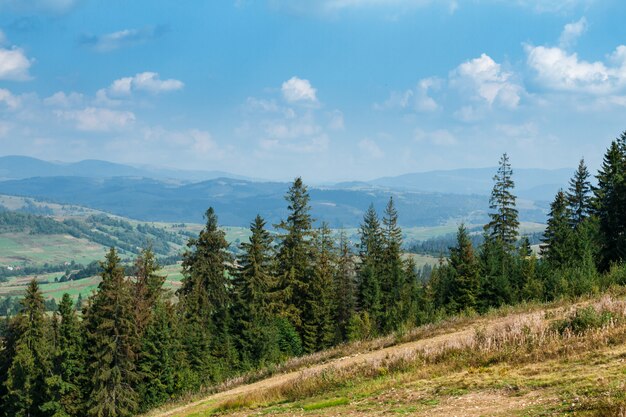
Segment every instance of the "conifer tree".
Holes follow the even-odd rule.
[[[346,341],[348,336],[348,328],[351,318],[356,310],[356,278],[353,254],[350,248],[348,238],[343,230],[340,235],[339,244],[339,250],[337,262],[337,266],[334,277],[333,294],[334,321],[336,325],[336,335],[335,342],[341,342]]]
[[[124,269],[114,248],[111,248],[101,266],[102,270],[101,274],[102,280],[95,295],[91,299],[84,316],[85,327],[87,332],[89,390],[86,415],[92,417],[123,417],[133,415],[138,407],[138,397],[135,388],[138,378],[136,363],[138,343],[131,283],[124,277]]]
[[[54,359],[53,370],[54,374],[46,379],[48,401],[42,408],[50,415],[55,417],[84,415],[84,388],[86,383],[85,372],[85,359],[84,340],[82,328],[70,295],[65,292],[58,307],[58,318],[59,316],[57,343]]]
[[[332,232],[325,222],[315,235],[315,256],[314,269],[311,281],[308,286],[306,301],[303,311],[303,346],[306,352],[312,352],[327,348],[331,345],[335,334],[332,313],[332,302],[333,278],[335,274],[336,256]]]
[[[490,199],[490,209],[495,211],[489,214],[491,221],[484,227],[489,231],[490,237],[494,239],[504,246],[505,250],[511,252],[517,239],[519,223],[518,218],[518,212],[516,208],[516,196],[511,193],[514,188],[514,182],[512,178],[512,171],[508,156],[505,152],[500,159],[499,166],[497,173],[494,177],[494,185]]]
[[[364,216],[364,218],[359,230],[360,239],[359,248],[358,281],[358,307],[363,312],[367,312],[369,316],[376,323],[381,320],[382,308],[381,283],[381,264],[383,253],[383,237],[380,222],[374,206],[370,205]]]
[[[202,378],[209,378],[215,381],[223,378],[235,361],[232,342],[228,330],[230,323],[229,315],[230,303],[230,283],[228,277],[232,263],[232,257],[227,250],[228,246],[224,232],[218,228],[218,220],[214,210],[211,206],[205,214],[206,222],[205,227],[200,233],[197,239],[190,239],[187,245],[188,249],[184,254],[182,263],[183,275],[182,285],[178,292],[180,307],[183,313],[184,334],[183,339],[191,367]]]
[[[585,164],[584,159],[581,159],[577,170],[573,178],[570,179],[569,188],[567,194],[566,193],[569,212],[571,213],[571,225],[575,228],[589,216],[591,211],[591,194],[592,188],[589,179],[590,174]]]
[[[571,263],[572,249],[572,231],[570,228],[570,213],[567,202],[567,197],[563,191],[559,190],[555,197],[555,199],[551,204],[551,210],[548,218],[546,230],[544,234],[543,243],[541,250],[542,257],[554,268],[558,269],[567,266]]]
[[[49,338],[49,324],[45,317],[45,311],[44,300],[36,280],[33,279],[29,284],[21,304],[21,310],[10,324],[12,336],[8,350],[11,354],[4,384],[6,392],[2,404],[6,416],[25,417],[44,416],[41,407],[46,403],[46,377],[50,376],[52,365],[51,361],[52,349]]]
[[[612,142],[604,157],[602,166],[597,176],[598,184],[594,191],[594,211],[598,219],[601,248],[599,266],[602,271],[607,271],[611,264],[626,259],[626,131],[618,139]]]
[[[381,282],[382,304],[384,313],[381,325],[384,333],[394,329],[405,320],[405,317],[399,317],[400,311],[399,312],[400,295],[404,282],[403,272],[404,274],[403,264],[401,256],[402,232],[398,224],[398,214],[392,197],[390,197],[385,212],[383,219],[383,227],[382,231],[383,243],[383,247],[381,259]]]
[[[475,256],[473,246],[466,228],[462,223],[458,228],[457,237],[457,243],[455,247],[450,248],[450,266],[453,270],[451,287],[451,299],[452,311],[460,311],[469,308],[475,308],[478,296],[480,285],[480,268],[477,260]]]
[[[309,286],[314,273],[313,266],[314,255],[312,221],[309,202],[310,198],[307,188],[303,183],[298,176],[290,187],[285,197],[288,203],[289,215],[275,227],[282,231],[278,247],[277,260],[278,286],[277,297],[280,301],[277,311],[278,315],[287,319],[297,330],[301,338],[305,335],[302,320],[302,309],[306,305]]]
[[[248,369],[263,363],[277,360],[276,353],[277,346],[273,346],[276,341],[273,337],[274,329],[271,311],[271,292],[275,286],[275,280],[272,269],[273,256],[272,237],[265,227],[265,220],[258,214],[250,226],[251,235],[248,242],[241,243],[240,248],[242,252],[238,259],[239,268],[236,272],[233,282],[234,290],[233,321],[234,331],[242,369]]]

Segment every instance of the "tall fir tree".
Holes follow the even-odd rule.
[[[479,294],[480,284],[480,267],[477,259],[475,255],[473,246],[466,228],[462,223],[458,228],[457,237],[457,242],[455,247],[450,248],[450,267],[453,271],[452,276],[450,302],[453,311],[459,311],[467,309],[472,309],[476,307]]]
[[[88,401],[86,415],[92,417],[124,417],[133,415],[138,408],[138,396],[134,388],[139,378],[136,365],[138,342],[133,301],[133,290],[130,282],[126,279],[124,269],[115,249],[111,248],[101,266],[101,274],[102,280],[98,287],[98,291],[92,296],[84,314],[88,352],[87,356],[89,384]]]
[[[227,376],[236,359],[233,344],[229,334],[230,320],[229,312],[231,303],[230,290],[231,284],[228,277],[231,273],[233,260],[231,254],[227,251],[228,245],[223,231],[219,229],[217,216],[211,206],[205,214],[206,224],[197,239],[190,239],[187,245],[188,249],[184,254],[182,263],[183,273],[182,287],[177,292],[183,314],[184,342],[192,369],[203,379],[215,381],[220,380]]]
[[[490,199],[490,209],[494,211],[489,214],[491,221],[484,227],[489,231],[490,237],[501,243],[508,252],[513,249],[518,236],[519,221],[516,206],[516,197],[512,192],[515,185],[512,177],[513,173],[508,156],[505,152],[500,159],[498,171],[494,177],[494,185]]]
[[[339,242],[337,265],[334,278],[333,291],[333,301],[334,321],[336,325],[336,333],[335,342],[339,343],[347,340],[348,336],[348,328],[351,317],[356,313],[356,277],[355,264],[346,233],[343,230],[340,235]]]
[[[272,299],[271,294],[275,286],[275,278],[273,274],[273,238],[265,226],[265,220],[258,214],[250,226],[251,235],[248,242],[244,242],[240,244],[241,254],[238,258],[239,269],[235,273],[233,283],[233,324],[237,347],[240,358],[240,365],[242,369],[248,369],[277,360],[277,348],[274,333],[273,318],[271,312]]]
[[[606,271],[612,264],[626,259],[626,131],[620,137],[612,142],[604,157],[602,166],[597,176],[598,184],[594,191],[594,212],[598,218],[600,243],[601,243],[599,267],[602,271]]]
[[[559,190],[550,206],[551,209],[548,218],[546,229],[541,247],[541,255],[553,268],[557,269],[565,267],[571,264],[573,252],[572,241],[573,232],[570,226],[571,215],[568,206],[567,197],[563,191]]]
[[[278,278],[277,297],[280,301],[277,310],[278,315],[287,319],[298,332],[301,338],[305,335],[302,320],[302,309],[306,305],[309,292],[309,286],[314,273],[313,263],[314,257],[312,219],[310,213],[310,197],[307,188],[299,176],[290,187],[285,197],[288,203],[289,214],[286,219],[281,222],[275,227],[281,231],[277,257],[277,270]]]
[[[400,317],[400,295],[404,282],[404,273],[403,262],[401,256],[402,232],[398,224],[398,214],[392,197],[390,197],[385,212],[383,219],[382,238],[383,236],[383,247],[381,259],[381,283],[382,305],[384,313],[381,325],[383,332],[388,332],[395,329],[400,324],[404,322],[405,317]]]
[[[581,159],[578,167],[572,179],[570,179],[568,192],[566,193],[568,209],[571,215],[571,225],[575,228],[587,218],[589,217],[592,208],[591,195],[592,187],[589,179],[590,175],[587,167],[583,159]]]
[[[44,300],[37,281],[33,279],[29,284],[21,304],[21,310],[10,324],[12,336],[7,350],[11,353],[9,364],[4,384],[6,392],[2,403],[5,416],[26,417],[37,417],[46,415],[42,409],[47,400],[46,378],[52,375],[52,360],[53,349],[50,338],[50,325],[45,316]]]
[[[381,279],[381,264],[383,253],[383,237],[379,217],[372,203],[364,215],[363,221],[359,229],[360,240],[359,247],[359,261],[357,270],[358,292],[358,307],[361,312],[366,312],[373,321],[377,323],[381,320],[382,310]]]
[[[84,415],[86,411],[84,405],[84,388],[87,382],[85,374],[86,358],[83,330],[70,295],[65,292],[58,307],[58,323],[57,340],[53,364],[53,375],[46,379],[48,400],[43,409],[47,411],[48,415],[55,417]]]

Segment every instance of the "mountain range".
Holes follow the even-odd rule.
[[[223,225],[247,226],[258,212],[271,223],[276,223],[287,213],[284,197],[290,183],[257,180],[219,171],[191,171],[138,167],[95,160],[87,160],[74,163],[60,163],[19,156],[0,157],[0,194],[17,195],[53,202],[80,205],[143,221],[200,222],[206,209],[211,205],[215,208]],[[431,226],[443,224],[451,220],[480,223],[487,219],[488,199],[496,168],[482,168],[416,173],[370,180],[310,186],[312,213],[318,220],[327,222],[333,227],[353,227],[358,225],[366,208],[372,203],[380,213],[390,197],[394,197],[400,216],[402,226]],[[523,221],[544,222],[550,200],[559,188],[565,188],[573,169],[546,170],[536,169],[515,169],[514,174],[520,217]]]

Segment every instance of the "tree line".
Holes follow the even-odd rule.
[[[337,344],[366,339],[438,320],[456,313],[482,313],[499,306],[529,300],[541,301],[599,291],[612,284],[626,284],[626,269],[621,266],[626,246],[626,132],[609,147],[595,187],[582,160],[567,190],[556,194],[538,257],[527,238],[519,239],[519,223],[511,164],[506,153],[501,158],[490,200],[490,222],[485,226],[478,247],[465,226],[461,224],[447,258],[434,267],[428,280],[421,277],[412,259],[402,254],[402,233],[392,197],[381,217],[371,205],[364,214],[355,251],[343,232],[337,237],[325,224],[315,228],[307,188],[298,177],[285,195],[289,215],[270,230],[260,215],[250,225],[251,236],[233,256],[213,208],[206,210],[204,227],[198,236],[190,239],[182,259],[183,281],[174,294],[167,291],[152,249],[142,250],[128,276],[114,247],[100,264],[102,281],[78,313],[70,296],[65,294],[53,316],[46,315],[43,297],[36,281],[29,284],[18,315],[0,324],[0,409],[4,416],[89,416],[106,417],[129,416],[248,371],[275,364],[291,357],[325,349]]]

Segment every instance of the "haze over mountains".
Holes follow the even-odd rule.
[[[222,225],[246,226],[258,212],[270,222],[277,222],[286,212],[283,196],[289,185],[287,182],[274,182],[250,179],[230,173],[215,171],[188,171],[138,167],[96,160],[87,160],[74,163],[60,163],[19,156],[0,157],[0,193],[32,197],[48,201],[81,205],[144,221],[200,222],[207,207],[212,206],[218,211]],[[415,173],[366,181],[357,181],[310,187],[314,215],[334,227],[353,227],[358,225],[365,210],[372,202],[381,213],[390,195],[395,197],[400,214],[400,221],[403,226],[435,226],[452,220],[479,223],[485,221],[495,168],[482,168]],[[539,169],[514,169],[520,216],[523,221],[543,222],[551,199],[559,188],[565,188],[574,169],[543,170]]]

